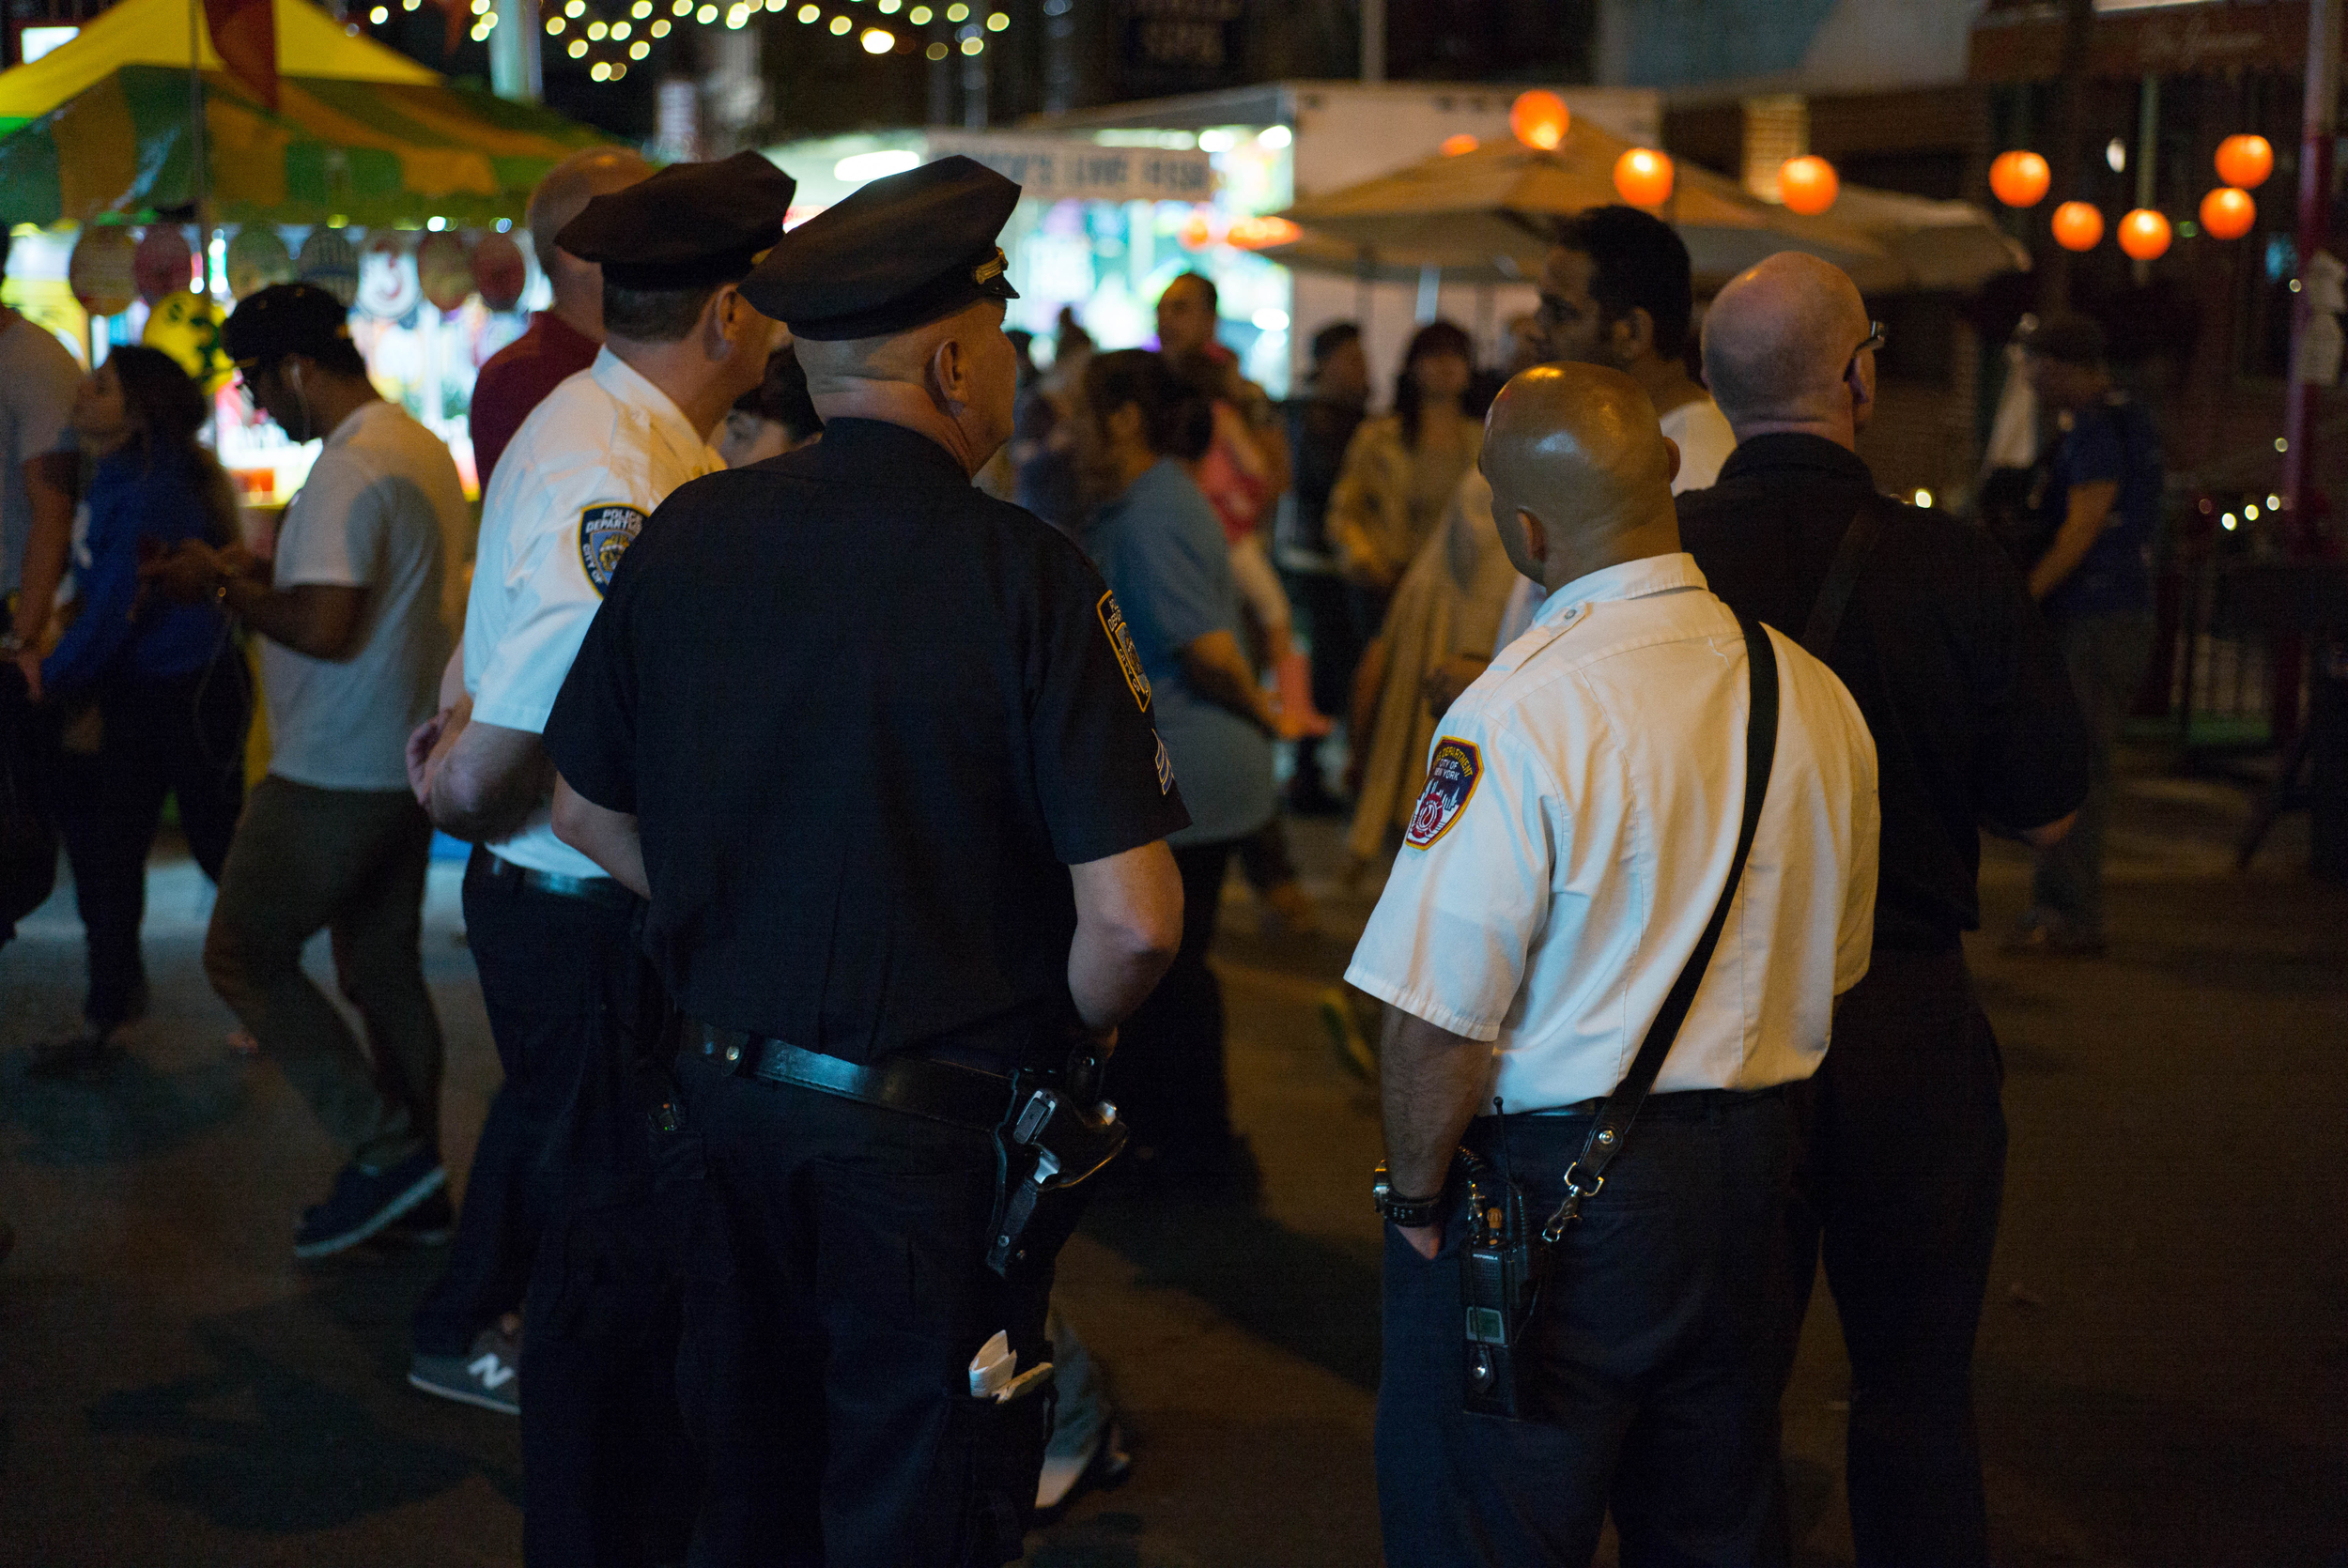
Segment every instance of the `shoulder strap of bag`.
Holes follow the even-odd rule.
[[[1800,641],[1804,650],[1822,662],[1826,663],[1861,572],[1879,537],[1882,526],[1882,511],[1874,493],[1863,494],[1845,532],[1814,604]]]
[[[1543,1239],[1553,1245],[1577,1216],[1581,1202],[1600,1190],[1608,1164],[1620,1152],[1629,1130],[1652,1087],[1692,1004],[1723,929],[1754,838],[1772,768],[1779,724],[1780,698],[1778,663],[1767,630],[1757,621],[1739,615],[1748,653],[1751,693],[1747,740],[1747,781],[1738,838],[1726,880],[1708,922],[1645,1036],[1630,1068],[1601,1107],[1580,1156],[1566,1175],[1567,1196],[1543,1229]]]

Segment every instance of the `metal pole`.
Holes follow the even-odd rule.
[[[1386,0],[1361,0],[1360,78],[1364,84],[1379,84],[1385,82]]]
[[[2331,194],[2341,38],[2340,0],[2309,0],[2309,33],[2303,118],[2296,251],[2301,275],[2313,256],[2326,248],[2328,209]],[[2287,393],[2280,488],[2286,514],[2283,539],[2288,555],[2301,560],[2312,554],[2316,544],[2310,492],[2317,390],[2301,374],[2301,359],[2312,314],[2310,294],[2303,288],[2294,296],[2292,372]]]
[[[2142,79],[2136,152],[2136,207],[2150,209],[2155,205],[2157,140],[2160,91],[2159,77],[2149,73]],[[2132,276],[2139,286],[2150,280],[2151,262],[2139,260],[2132,263]]]
[[[201,297],[209,303],[212,298],[211,227],[209,218],[209,172],[205,130],[205,103],[201,69],[202,17],[200,0],[189,0],[190,105],[192,163],[191,198],[196,227],[202,283]]]
[[[488,38],[493,92],[509,100],[535,103],[541,100],[543,92],[541,55],[542,22],[538,0],[495,0],[497,23]]]
[[[2060,203],[2078,194],[2080,156],[2080,99],[2088,88],[2087,70],[2095,19],[2093,0],[2063,0],[2063,26],[2055,92],[2053,150],[2050,156],[2054,201]],[[2048,314],[2068,309],[2073,254],[2059,245],[2053,247],[2046,269],[2042,311]]]

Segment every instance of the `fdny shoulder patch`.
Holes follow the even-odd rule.
[[[1129,686],[1141,711],[1146,713],[1151,706],[1151,687],[1138,656],[1132,635],[1112,592],[1104,592],[1098,602],[1096,610]]]
[[[1163,795],[1170,794],[1175,782],[1173,764],[1162,740],[1152,729],[1153,738],[1156,743],[1155,763]]]
[[[604,594],[624,553],[644,526],[648,515],[635,507],[614,503],[598,503],[583,508],[579,518],[578,543],[581,567],[599,598]]]
[[[1437,742],[1432,753],[1427,783],[1405,835],[1406,846],[1425,851],[1453,826],[1470,801],[1484,770],[1479,749],[1472,743],[1445,735]]]

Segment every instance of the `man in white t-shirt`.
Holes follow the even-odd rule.
[[[351,1155],[326,1201],[306,1212],[297,1231],[297,1257],[340,1252],[429,1204],[415,1222],[447,1223],[438,1134],[444,1042],[423,979],[419,942],[431,826],[408,787],[405,748],[409,730],[432,713],[436,682],[454,640],[440,605],[452,548],[468,526],[458,472],[440,440],[375,392],[348,330],[346,309],[326,290],[294,283],[248,296],[224,325],[224,343],[255,403],[296,441],[325,440],[307,482],[288,506],[270,563],[191,543],[147,571],[174,597],[212,597],[263,636],[261,665],[271,746],[269,775],[249,795],[223,874],[203,958],[213,986]],[[340,988],[365,1022],[367,1051],[300,965],[302,946],[319,929],[331,930]]]

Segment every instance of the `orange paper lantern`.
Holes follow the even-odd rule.
[[[2083,252],[2093,249],[2101,239],[2104,230],[2104,221],[2099,210],[2090,204],[2078,201],[2069,201],[2059,206],[2052,214],[2051,226],[2055,240],[2066,250]]]
[[[2126,213],[2118,225],[2118,242],[2123,252],[2135,260],[2151,261],[2165,254],[2171,242],[2171,226],[2164,215],[2154,209],[2139,208]]]
[[[1462,132],[1446,137],[1440,146],[1440,150],[1444,157],[1456,157],[1476,150],[1480,144],[1479,139],[1472,134]]]
[[[1994,194],[2002,204],[2018,208],[2031,207],[2044,198],[2050,187],[2050,171],[2046,160],[2036,153],[2025,150],[2012,150],[2000,155],[1990,165],[1989,182]]]
[[[1177,231],[1178,242],[1185,249],[1194,251],[1205,248],[1213,242],[1213,230],[1210,221],[1202,214],[1195,213],[1183,221]]]
[[[2227,137],[2217,147],[2214,161],[2217,170],[2227,185],[2245,190],[2258,187],[2271,175],[2274,164],[2273,148],[2266,139],[2258,135],[2245,133]]]
[[[1839,192],[1839,178],[1831,165],[1823,159],[1810,154],[1787,161],[1780,169],[1779,179],[1781,199],[1789,209],[1801,215],[1817,215],[1825,212],[1832,206]]]
[[[1625,202],[1639,208],[1659,208],[1670,198],[1674,181],[1674,164],[1666,155],[1649,148],[1636,147],[1624,152],[1615,162],[1613,177],[1614,187]]]
[[[2244,190],[2224,185],[2209,192],[2200,204],[2199,214],[2202,228],[2216,239],[2234,239],[2245,236],[2256,223],[2256,209],[2254,200]]]
[[[1510,112],[1510,127],[1517,139],[1527,146],[1541,150],[1553,150],[1562,143],[1571,119],[1568,106],[1558,94],[1543,89],[1533,89],[1522,94],[1515,100]]]

